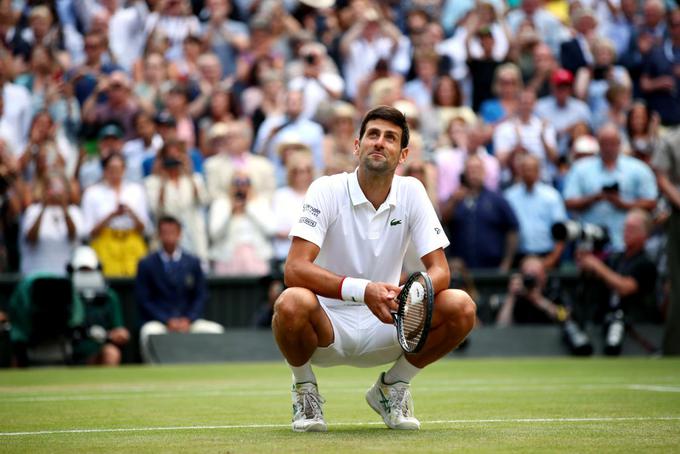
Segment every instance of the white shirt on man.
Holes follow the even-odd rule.
[[[92,185],[85,190],[81,203],[86,232],[89,234],[95,226],[112,212],[116,210],[119,204],[125,204],[133,211],[144,225],[147,233],[151,233],[151,224],[144,187],[140,184],[124,181],[118,193],[110,186],[103,182]],[[114,230],[130,230],[134,228],[134,221],[129,215],[125,214],[113,218],[107,226]]]
[[[321,249],[314,263],[339,275],[398,284],[403,261],[409,243],[413,242],[419,258],[439,248],[445,248],[449,243],[430,200],[422,184],[416,178],[395,176],[388,197],[377,210],[366,198],[358,183],[357,174],[353,172],[321,177],[310,186],[298,221],[291,230],[290,237],[299,237],[315,244]],[[321,302],[328,305],[351,304],[319,296]]]

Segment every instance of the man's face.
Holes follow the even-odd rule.
[[[162,222],[159,227],[159,239],[163,247],[167,251],[174,251],[179,243],[181,236],[181,230],[179,226],[174,223],[170,222]]]
[[[473,189],[479,189],[483,186],[484,180],[484,168],[483,163],[480,158],[474,157],[469,157],[466,163],[465,172],[466,178],[469,186]]]
[[[539,162],[535,159],[525,157],[521,164],[521,174],[522,180],[528,187],[534,184],[538,181],[540,170]]]
[[[647,236],[645,231],[644,222],[641,217],[635,214],[631,214],[626,217],[624,224],[623,235],[624,243],[627,249],[634,249],[643,247]]]
[[[571,84],[561,83],[554,86],[553,92],[556,99],[559,103],[563,103],[567,101],[571,94]]]
[[[601,132],[598,137],[598,140],[600,148],[600,157],[605,161],[615,160],[618,155],[620,150],[620,140],[618,132],[608,127],[606,130]]]
[[[289,92],[286,102],[286,112],[289,116],[293,117],[297,117],[302,111],[304,106],[302,92],[295,91],[293,92]]]
[[[362,166],[372,172],[383,174],[394,172],[397,166],[403,162],[408,154],[408,148],[401,149],[401,141],[402,133],[401,128],[385,120],[378,119],[367,122],[363,138],[355,140],[355,155],[357,155]]]

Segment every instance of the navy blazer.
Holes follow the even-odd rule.
[[[574,38],[570,40],[563,42],[560,47],[560,58],[562,68],[569,70],[575,77],[577,70],[588,65],[582,49],[577,39]]]
[[[135,297],[144,322],[155,320],[166,323],[169,318],[188,317],[192,322],[202,316],[207,296],[207,288],[205,276],[198,258],[183,251],[176,270],[171,277],[167,270],[158,251],[148,255],[139,262],[135,284]]]

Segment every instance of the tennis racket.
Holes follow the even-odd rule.
[[[397,312],[392,314],[397,331],[397,336],[402,349],[408,353],[416,353],[425,345],[431,324],[434,300],[434,291],[430,277],[425,272],[416,272],[411,275],[396,298],[399,305]]]

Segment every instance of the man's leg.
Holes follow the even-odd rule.
[[[293,411],[292,430],[301,432],[312,431],[325,431],[327,427],[323,417],[322,405],[323,399],[319,394],[315,377],[311,368],[310,360],[316,348],[330,345],[334,338],[332,325],[314,293],[304,288],[289,288],[284,291],[275,302],[272,326],[275,338],[279,348],[291,368],[294,378],[292,393]]]
[[[275,303],[272,327],[277,344],[287,362],[293,367],[299,367],[309,362],[310,359],[317,347],[325,347],[331,344],[334,338],[332,325],[314,293],[304,288],[295,287],[286,289],[279,297]]]
[[[476,305],[464,291],[448,289],[441,292],[435,297],[434,311],[430,331],[425,345],[419,353],[402,355],[389,370],[380,376],[378,380],[369,390],[366,395],[367,403],[381,416],[388,427],[394,429],[417,430],[421,425],[414,415],[409,383],[422,368],[446,355],[465,339],[474,326],[475,321]]]

